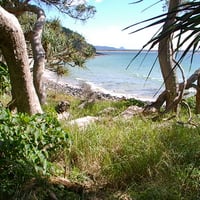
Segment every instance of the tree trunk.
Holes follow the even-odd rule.
[[[43,79],[43,75],[45,67],[45,52],[43,48],[41,38],[42,40],[42,33],[45,22],[46,17],[44,11],[39,7],[35,5],[25,4],[24,4],[20,7],[6,7],[6,11],[7,10],[17,16],[19,16],[26,12],[30,12],[36,14],[37,16],[37,20],[30,35],[30,39],[33,55],[34,62],[33,69],[33,80],[35,88],[37,94],[41,104],[44,104],[46,101],[46,93],[44,84]]]
[[[197,83],[196,96],[196,114],[199,114],[200,112],[200,75],[198,75]]]
[[[173,58],[172,37],[172,35],[168,35],[159,42],[158,53],[161,70],[165,84],[166,92],[166,109],[167,109],[173,104],[174,100],[177,96],[178,87],[177,86],[177,81],[176,70],[174,69],[176,64],[174,63]],[[169,12],[168,17],[168,19],[163,26],[163,28],[162,32],[164,33],[173,23],[175,19],[176,13],[170,13],[179,5],[180,1],[181,0],[170,0],[168,12]]]
[[[45,67],[45,52],[43,48],[41,38],[42,40],[42,33],[45,22],[45,14],[43,10],[37,6],[29,5],[29,11],[33,12],[33,13],[37,14],[37,20],[34,26],[31,36],[31,43],[33,54],[34,61],[33,70],[33,80],[35,88],[41,104],[44,104],[46,101],[46,95],[45,86],[43,80],[43,75]]]
[[[29,68],[28,56],[27,51],[26,44],[23,32],[19,23],[15,16],[9,13],[1,7],[0,8],[0,48],[8,66],[10,77],[12,89],[12,95],[17,107],[18,112],[25,112],[30,114],[43,113],[37,96],[34,88],[31,74]]]
[[[196,94],[196,111],[197,113],[200,112],[200,79],[200,69],[198,69],[187,79],[186,84],[186,86],[184,82],[178,84],[178,90],[181,91],[185,88],[186,90],[192,88],[196,89],[197,93]],[[156,108],[156,110],[160,111],[160,109],[166,100],[167,98],[166,94],[167,92],[166,90],[162,92],[157,99],[157,100],[150,105],[146,106],[145,110],[144,108],[144,113],[148,113],[151,109]],[[193,83],[197,81],[197,84],[195,84]]]

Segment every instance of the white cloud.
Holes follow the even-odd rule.
[[[76,5],[83,4],[87,2],[87,0],[73,0],[71,4],[70,2],[70,5]]]
[[[128,49],[141,49],[146,42],[152,37],[156,30],[155,28],[150,29],[138,32],[138,33],[133,34],[129,34],[129,32],[125,31],[121,31],[121,28],[117,26],[110,26],[108,27],[92,29],[88,29],[82,30],[81,34],[85,37],[88,42],[94,45],[103,45],[117,47],[124,47]]]
[[[104,0],[93,0],[95,3],[99,3],[103,1]],[[86,0],[86,2],[91,2],[92,0]]]
[[[91,1],[92,0],[72,0],[74,1],[70,4],[73,5],[83,4]],[[99,3],[103,1],[104,0],[93,0],[97,3]]]

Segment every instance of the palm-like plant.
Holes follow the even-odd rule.
[[[148,22],[149,24],[135,30],[130,33],[135,33],[153,26],[162,25],[167,21],[171,20],[170,16],[175,16],[175,20],[168,26],[163,30],[159,30],[157,34],[152,37],[143,47],[136,56],[137,57],[141,52],[145,48],[150,45],[149,50],[151,50],[165,38],[171,35],[176,39],[176,42],[173,49],[174,53],[180,52],[180,50],[184,48],[180,56],[176,62],[177,63],[172,70],[175,70],[175,68],[180,67],[180,63],[189,52],[192,52],[191,61],[191,65],[192,63],[194,54],[199,50],[200,32],[200,27],[199,23],[200,19],[200,2],[196,1],[186,1],[188,2],[183,2],[170,12],[148,19],[131,25],[125,28],[124,30],[136,27],[139,25],[144,24]],[[187,89],[194,86],[197,90],[197,112],[200,113],[200,98],[198,98],[200,91],[198,90],[200,81],[199,80],[196,87],[193,83],[199,78],[200,70],[198,70],[184,83],[179,84],[179,90]],[[156,108],[160,108],[164,101],[160,99],[164,97],[164,91],[155,103],[152,104],[152,106],[156,106]],[[134,57],[130,63],[136,58]]]
[[[179,61],[183,60],[184,56],[190,51],[194,53],[198,50],[199,46],[198,46],[200,38],[200,2],[192,1],[193,2],[188,2],[180,4],[179,6],[170,13],[166,13],[146,20],[133,24],[125,28],[124,30],[129,29],[135,27],[140,24],[143,24],[147,22],[151,22],[150,24],[139,29],[137,29],[131,32],[131,34],[135,33],[153,26],[161,25],[168,20],[170,20],[169,15],[169,14],[176,13],[182,13],[181,15],[177,15],[175,20],[173,24],[166,29],[165,32],[161,31],[160,31],[150,40],[144,45],[140,51],[141,51],[150,45],[150,46],[149,50],[153,49],[161,40],[167,36],[172,34],[176,34],[176,38],[178,38],[178,42],[176,44],[176,48],[174,49],[177,53],[182,47],[184,47],[186,43],[187,45],[180,58]],[[185,33],[189,33],[187,37],[183,37]],[[194,39],[189,42],[189,45],[188,42],[192,37]]]

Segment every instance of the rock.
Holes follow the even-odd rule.
[[[111,114],[116,111],[116,109],[112,107],[108,107],[98,113],[100,115],[107,115]]]
[[[60,102],[56,105],[55,109],[58,114],[60,114],[67,111],[70,106],[70,103],[67,101],[62,101]]]
[[[59,113],[57,115],[57,119],[60,120],[68,120],[70,116],[70,113],[63,111],[65,112]]]
[[[95,122],[99,120],[99,119],[100,118],[91,116],[87,116],[85,117],[80,118],[70,121],[69,124],[72,125],[76,125],[80,128],[85,128],[90,125],[90,124]]]
[[[151,106],[146,106],[143,111],[143,114],[146,115],[151,115],[158,112],[158,110],[154,107],[150,105]]]
[[[118,116],[117,117],[117,118],[121,117],[125,119],[130,119],[131,118],[135,115],[143,112],[143,108],[138,106],[129,106],[127,109]]]

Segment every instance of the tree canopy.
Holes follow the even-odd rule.
[[[71,30],[62,26],[59,19],[55,19],[51,20],[47,20],[43,30],[42,39],[42,44],[44,48],[46,55],[46,61],[47,59],[46,67],[53,70],[56,70],[56,68],[66,65],[71,66],[78,66],[82,67],[85,63],[86,59],[95,55],[95,49],[92,45],[88,44],[83,36],[78,33]],[[30,39],[28,38],[35,20],[37,18],[31,13],[26,13],[19,18],[21,24],[23,28],[25,35],[28,41]],[[29,56],[32,57],[31,48],[29,44]]]
[[[44,104],[46,100],[46,93],[43,78],[44,69],[46,64],[46,58],[48,62],[49,61],[48,65],[51,66],[57,64],[68,62],[71,65],[77,65],[82,66],[86,58],[90,56],[94,53],[94,48],[86,43],[83,38],[79,35],[74,33],[72,34],[67,33],[66,29],[62,28],[60,24],[55,20],[51,22],[47,22],[47,26],[45,28],[46,19],[45,12],[42,8],[46,8],[44,5],[55,7],[57,9],[62,13],[67,15],[72,18],[84,21],[93,16],[96,11],[94,7],[89,5],[84,1],[68,0],[34,0],[0,0],[0,5],[7,11],[15,15],[18,19],[24,15],[26,15],[29,17],[24,21],[27,23],[24,30],[24,35],[28,43],[27,44],[29,47],[29,56],[31,53],[33,60],[33,81],[36,92],[41,104]],[[59,31],[58,34],[62,37],[59,37],[58,46],[56,41],[58,37],[52,38],[56,35],[55,31]],[[9,57],[5,58],[7,64],[9,61]],[[54,27],[56,26],[56,30],[52,28]],[[18,98],[17,96],[12,98]]]
[[[37,3],[39,7],[43,7],[44,3],[45,4],[48,6],[52,6],[54,7],[64,14],[66,14],[73,18],[84,21],[88,19],[95,14],[96,11],[94,7],[89,5],[87,5],[86,1],[82,0],[83,1],[71,0],[1,0],[0,3],[0,5],[8,10],[8,11],[17,13],[17,15],[19,15],[23,14],[23,11],[25,11],[26,7],[32,3]]]

